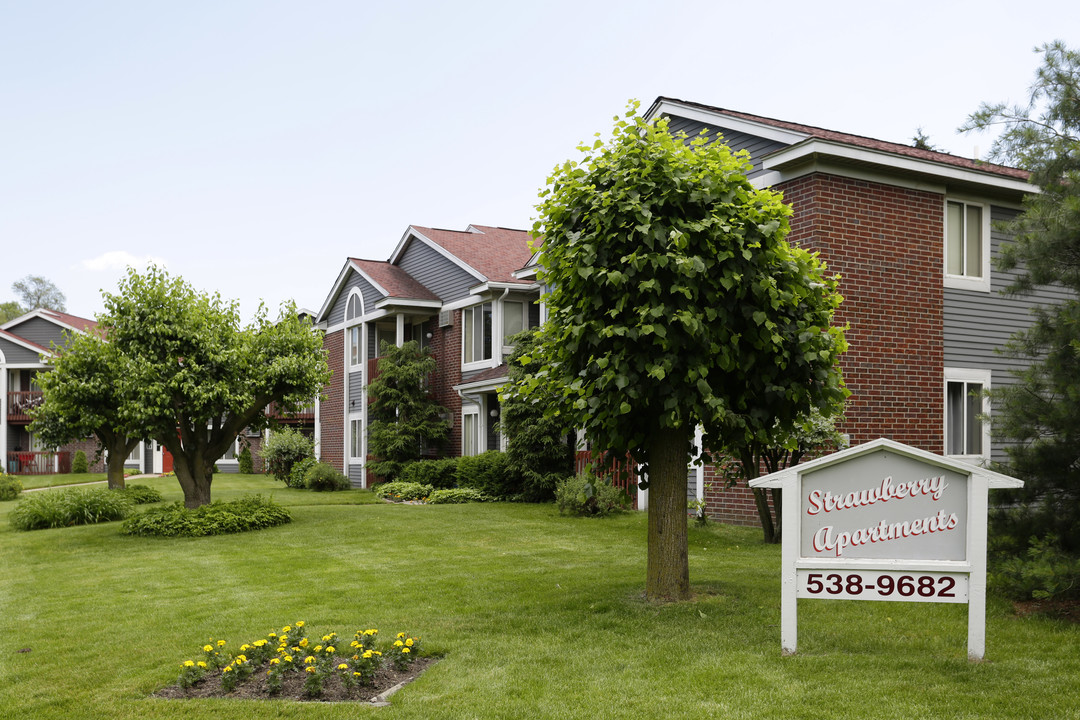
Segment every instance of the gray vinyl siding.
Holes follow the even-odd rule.
[[[328,315],[328,325],[333,326],[344,322],[348,299],[353,288],[358,288],[363,298],[365,312],[372,312],[375,308],[375,303],[386,297],[380,293],[358,273],[350,270],[343,286]]]
[[[20,364],[39,363],[40,359],[37,352],[29,349],[3,338],[0,338],[0,353],[1,351],[7,364]]]
[[[396,264],[432,292],[443,302],[450,302],[469,295],[469,288],[481,282],[478,278],[463,269],[424,242],[414,239],[408,246]],[[484,235],[477,235],[477,242],[483,242]]]
[[[723,135],[725,143],[734,151],[746,150],[750,153],[753,169],[748,177],[752,178],[762,172],[761,165],[762,157],[788,146],[782,143],[721,127],[712,127],[695,120],[671,116],[668,129],[673,132],[683,131],[689,139],[699,134],[702,129],[708,127],[712,136],[718,131]]]
[[[360,404],[363,399],[363,390],[364,390],[362,374],[358,368],[357,371],[348,373],[348,396],[350,405],[355,401],[357,405],[346,408],[346,416],[351,412],[358,412],[363,408]]]
[[[1015,333],[1029,327],[1031,320],[1031,310],[1038,305],[1055,303],[1069,297],[1070,293],[1062,288],[1042,287],[1030,296],[1009,296],[1002,293],[1015,277],[1015,272],[1003,272],[994,268],[991,273],[991,289],[989,293],[946,287],[944,291],[944,361],[946,368],[991,369],[991,388],[999,388],[1016,382],[1010,371],[1023,368],[1026,364],[1021,360],[1009,357],[999,352]],[[990,213],[993,224],[991,234],[991,255],[996,258],[1006,237],[995,224],[1015,217],[1015,211],[993,206]],[[995,438],[992,443],[992,460],[1003,462],[1007,460],[1004,449],[1007,443]]]
[[[362,464],[349,464],[347,474],[350,482],[350,486],[354,488],[359,488],[363,487],[364,475],[364,469]]]
[[[51,347],[50,343],[55,343],[59,346],[66,345],[63,336],[63,330],[60,326],[39,317],[35,317],[6,330],[9,332],[29,341],[47,348]]]

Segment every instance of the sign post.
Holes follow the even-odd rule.
[[[980,661],[985,654],[985,620],[988,489],[1022,487],[1023,481],[885,439],[880,439],[750,481],[751,487],[783,489],[781,643],[784,654],[794,654],[797,649],[797,600],[801,598],[964,603],[968,604],[968,657]]]

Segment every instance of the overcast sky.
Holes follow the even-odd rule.
[[[555,1],[425,2],[194,0],[151,2],[0,0],[0,301],[15,300],[10,284],[29,274],[46,276],[67,294],[68,311],[90,317],[102,310],[100,290],[114,291],[126,265],[156,260],[198,288],[238,299],[246,316],[263,300],[275,311],[284,299],[318,310],[348,256],[386,260],[410,224],[462,230],[470,223],[530,228],[537,193],[556,164],[577,156],[576,144],[608,129],[631,97],[648,106],[659,94],[907,144],[920,126],[937,147],[965,156],[984,155],[991,138],[954,132],[981,101],[1023,100],[1039,59],[1032,48],[1055,38],[1077,47],[1080,13],[1072,2],[724,2]]]

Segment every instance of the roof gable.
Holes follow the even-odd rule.
[[[0,326],[0,330],[11,330],[28,321],[39,318],[65,329],[81,333],[96,332],[99,324],[95,321],[64,312],[40,308],[31,311]]]
[[[413,225],[408,229],[389,261],[395,265],[400,259],[409,243],[417,241],[426,243],[475,277],[480,282],[524,283],[512,274],[528,264],[532,254],[528,244],[532,237],[527,231],[480,225],[470,225],[466,231],[454,231]]]

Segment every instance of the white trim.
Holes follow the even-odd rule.
[[[468,382],[452,386],[452,389],[461,395],[468,394],[473,394],[477,392],[497,392],[500,387],[509,381],[509,376],[490,379],[480,381]]]
[[[441,246],[418,231],[415,227],[410,225],[388,261],[392,264],[396,264],[406,249],[410,236],[424,243],[457,266],[482,282],[487,281],[487,277]]]
[[[944,410],[942,418],[943,440],[942,453],[947,457],[975,465],[989,462],[992,454],[991,441],[990,403],[989,398],[984,395],[981,402],[982,415],[986,417],[981,421],[982,429],[982,453],[978,454],[954,455],[948,454],[948,382],[958,382],[980,384],[984,391],[992,389],[992,369],[944,367],[942,389]]]
[[[762,159],[762,168],[766,170],[780,170],[785,180],[798,177],[801,172],[789,176],[783,169],[799,165],[822,155],[887,167],[891,169],[920,173],[943,179],[980,185],[1022,193],[1037,193],[1039,189],[1026,181],[980,172],[942,163],[905,156],[881,150],[862,148],[836,142],[812,138],[769,154]]]
[[[426,300],[410,298],[386,297],[376,302],[374,306],[378,309],[393,307],[411,307],[423,310],[438,310],[443,307],[443,303],[438,300]]]
[[[725,129],[745,133],[770,140],[791,145],[807,139],[807,134],[741,118],[736,118],[721,112],[712,112],[664,99],[653,104],[643,117],[650,122],[661,115],[667,114],[701,122],[709,126],[709,130],[721,132]]]
[[[334,302],[340,294],[343,288],[342,285],[352,263],[350,258],[346,262],[332,286],[331,290],[315,318],[319,321],[326,321],[326,317]]]
[[[942,267],[945,287],[985,292],[991,292],[991,207],[987,202],[967,200],[963,195],[948,194],[943,198]],[[950,203],[960,204],[964,208],[971,206],[980,208],[981,258],[979,270],[982,276],[948,274],[948,207]],[[961,238],[961,251],[963,252],[965,243]],[[966,212],[962,212],[962,216],[966,219]]]
[[[0,330],[7,331],[9,327],[14,327],[33,318],[40,318],[60,327],[71,330],[80,334],[87,334],[85,329],[70,324],[51,314],[57,311],[52,311],[42,308],[38,308],[11,320],[0,326]],[[79,318],[88,322],[95,322],[86,318]]]
[[[52,357],[54,353],[48,349],[38,345],[11,332],[0,328],[0,338],[22,347],[35,353],[40,356]]]
[[[455,301],[444,303],[441,310],[447,310],[451,311],[461,309],[490,300],[490,298],[480,295],[471,294]]]
[[[461,445],[460,450],[462,456],[472,456],[480,453],[481,440],[480,436],[481,432],[481,423],[482,403],[471,403],[467,404],[463,403],[461,411],[462,426],[461,437]],[[470,414],[476,418],[475,438],[476,446],[473,453],[468,453],[465,445],[467,437],[465,429],[465,420]]]

